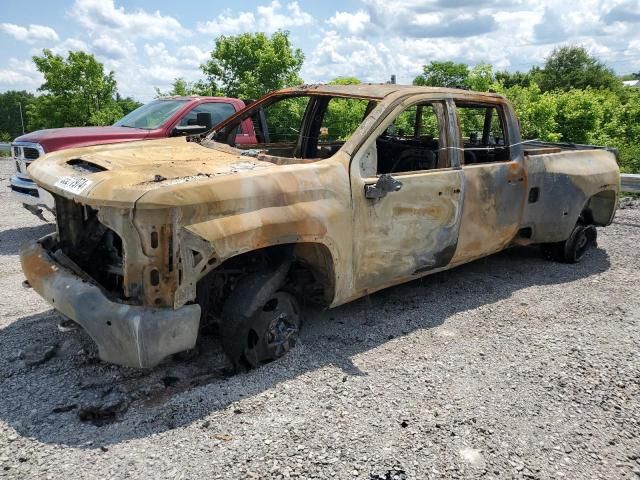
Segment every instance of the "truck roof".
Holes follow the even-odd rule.
[[[376,99],[381,99],[391,94],[402,92],[407,94],[416,93],[442,93],[454,95],[466,95],[486,97],[503,98],[502,96],[496,93],[471,91],[471,90],[452,88],[417,86],[412,85],[363,83],[363,84],[340,85],[332,84],[314,84],[297,86],[273,92],[274,94],[289,92],[312,93],[347,96],[366,97]]]
[[[235,102],[239,99],[229,97],[211,96],[187,95],[189,96],[165,96],[159,97],[155,100],[218,100],[222,101]]]

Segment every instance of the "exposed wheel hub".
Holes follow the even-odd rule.
[[[247,319],[246,342],[243,353],[243,359],[249,367],[253,368],[281,357],[294,347],[298,338],[301,321],[297,302],[293,296],[286,292],[275,292],[261,309],[256,312],[251,318]]]

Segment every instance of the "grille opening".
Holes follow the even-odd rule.
[[[25,159],[29,159],[33,160],[39,158],[40,155],[38,150],[35,148],[27,147],[23,147],[23,156]]]
[[[59,244],[61,251],[102,287],[119,297],[123,299],[123,282],[124,278],[123,265],[123,247],[122,240],[118,234],[98,221],[96,210],[56,195],[55,195],[58,230],[60,242]]]

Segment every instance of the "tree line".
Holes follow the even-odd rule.
[[[640,88],[623,88],[622,79],[640,79],[640,72],[622,78],[579,45],[556,48],[547,58],[543,66],[515,72],[501,71],[484,62],[471,67],[463,63],[433,61],[423,67],[423,72],[412,81],[416,85],[463,88],[479,91],[494,91],[505,95],[514,105],[519,117],[524,139],[600,144],[618,148],[621,169],[630,172],[640,172]],[[141,104],[130,97],[123,98],[118,92],[114,72],[105,72],[104,66],[92,55],[81,51],[71,52],[65,57],[44,49],[42,54],[32,57],[35,65],[45,78],[36,95],[23,91],[0,92],[0,141],[9,141],[22,133],[21,109],[25,131],[47,128],[92,125],[109,125]],[[170,90],[164,92],[156,88],[156,95],[209,95],[255,99],[269,91],[303,83],[300,73],[304,60],[303,52],[291,44],[288,32],[278,31],[271,35],[252,33],[218,37],[208,59],[201,67],[203,79],[190,83],[181,78],[174,79]],[[334,78],[335,83],[360,83],[356,77]],[[353,112],[345,112],[344,116],[353,116]]]
[[[432,62],[423,67],[423,73],[414,79],[415,85],[458,87],[479,91],[494,91],[507,97],[513,104],[520,122],[523,138],[610,146],[619,149],[619,165],[624,172],[640,173],[640,88],[624,87],[621,80],[640,79],[640,72],[623,77],[617,77],[614,72],[580,46],[565,46],[556,49],[548,56],[542,67],[534,67],[524,72],[495,71],[490,64],[479,64],[471,68],[463,63],[445,62]]]

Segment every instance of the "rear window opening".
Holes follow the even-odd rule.
[[[510,161],[509,145],[506,137],[504,121],[504,113],[501,106],[481,104],[471,104],[456,102],[456,108],[459,133],[464,149],[464,165]]]

